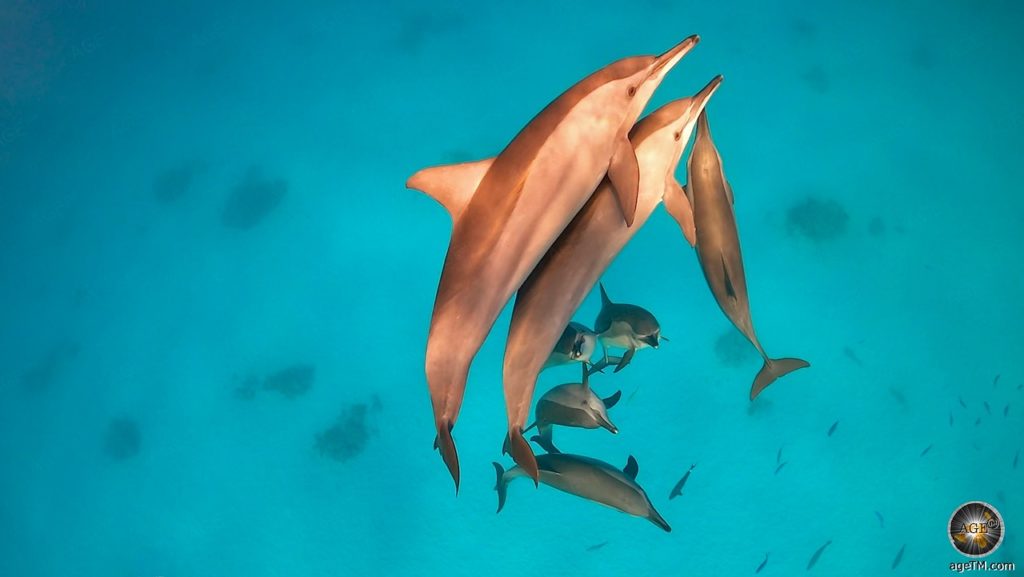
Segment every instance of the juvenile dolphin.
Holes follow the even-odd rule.
[[[667,532],[671,532],[671,527],[654,508],[645,492],[636,482],[638,467],[636,460],[630,455],[624,469],[620,470],[607,463],[589,457],[559,453],[538,455],[536,459],[540,473],[540,481],[557,489],[610,507],[631,515],[647,519]],[[498,513],[502,510],[506,499],[508,482],[529,475],[516,465],[506,472],[500,464],[494,462],[497,478],[495,489],[498,494]]]
[[[700,40],[693,35],[660,56],[630,57],[602,68],[564,92],[528,123],[497,157],[476,162],[430,168],[417,172],[407,182],[408,187],[426,192],[447,208],[453,219],[452,233],[436,296],[427,343],[425,370],[430,391],[437,436],[434,442],[459,489],[459,459],[451,433],[461,407],[469,366],[506,303],[606,175],[615,183],[620,214],[629,223],[633,222],[639,179],[639,167],[627,134],[665,75]],[[513,455],[531,451],[521,435],[512,442]]]
[[[580,323],[570,322],[567,326],[558,340],[543,367],[547,368],[577,362],[588,363],[596,347],[597,339],[596,333]]]
[[[505,350],[503,377],[510,438],[515,439],[528,417],[537,377],[562,328],[583,301],[602,273],[660,203],[667,189],[680,187],[674,175],[697,115],[720,84],[720,75],[693,97],[673,101],[644,118],[631,130],[630,137],[640,168],[639,189],[635,222],[630,226],[625,225],[620,216],[613,183],[606,179],[548,251],[517,294]],[[604,305],[598,319],[597,333],[612,331],[612,313],[618,310],[636,316],[627,305],[613,305],[609,311],[607,296],[602,288]],[[643,327],[645,341],[630,341],[628,348],[658,343],[657,320],[652,327]],[[531,452],[522,452],[516,462],[527,467]],[[625,366],[629,359],[622,359],[618,367]]]
[[[590,429],[603,428],[616,435],[618,430],[608,417],[607,410],[616,405],[621,396],[621,390],[606,399],[599,398],[590,387],[588,370],[584,366],[582,383],[568,383],[556,386],[543,395],[538,401],[535,411],[535,422],[524,429],[524,433],[537,426],[539,435],[530,438],[550,453],[560,452],[552,443],[552,426],[558,425]]]
[[[702,110],[698,118],[695,139],[689,158],[687,172],[689,181],[685,190],[692,208],[696,234],[696,252],[708,285],[722,311],[764,358],[764,365],[755,378],[750,393],[750,400],[756,398],[759,393],[778,378],[792,371],[809,366],[806,361],[796,358],[770,359],[758,341],[752,324],[737,227],[733,210],[733,193],[724,175],[721,158],[713,142],[708,124],[706,110]]]
[[[603,346],[606,359],[608,348],[612,346],[626,350],[613,372],[618,372],[630,363],[637,350],[648,347],[658,348],[661,339],[660,326],[654,315],[645,309],[636,305],[611,302],[602,283],[599,285],[602,303],[602,307],[595,322],[595,329]]]

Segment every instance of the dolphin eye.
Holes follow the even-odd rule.
[[[678,131],[674,133],[674,139],[675,141],[679,141],[681,138],[681,133],[682,132]]]
[[[634,86],[630,86],[627,91],[627,95],[630,97],[634,96],[636,92],[636,87]]]

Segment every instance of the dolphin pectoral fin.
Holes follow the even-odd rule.
[[[498,504],[496,513],[500,513],[505,503],[507,492],[507,482],[504,478],[504,474],[505,472],[502,466],[496,462],[492,462],[493,465],[496,471],[497,479],[495,487],[498,497]]]
[[[638,200],[640,171],[634,148],[628,139],[624,137],[618,141],[615,151],[612,155],[608,170],[608,178],[614,189],[627,226],[632,226],[635,216]]]
[[[810,366],[808,362],[797,358],[782,358],[778,359],[766,359],[762,368],[755,378],[750,393],[750,400],[753,401],[760,393],[765,388],[781,377],[796,370]]]
[[[456,494],[458,494],[460,479],[460,470],[458,457],[453,438],[451,434],[452,424],[443,421],[438,428],[438,434],[434,442],[434,448],[439,451],[454,481],[455,485]]]
[[[457,220],[471,199],[481,181],[495,159],[489,158],[479,161],[437,166],[420,170],[409,178],[406,183],[407,188],[419,190],[429,195],[446,208],[452,216],[453,222]]]
[[[539,470],[535,455],[527,442],[523,436],[522,429],[518,427],[509,431],[509,443],[510,453],[515,461],[530,478],[534,480],[536,486],[539,486]]]
[[[589,372],[584,362],[582,369],[582,380],[581,384],[584,391],[585,392],[589,390]]]
[[[696,244],[696,236],[694,218],[691,204],[681,186],[673,177],[669,177],[666,182],[663,201],[667,211],[676,221],[688,243],[694,248]]]
[[[602,400],[603,403],[606,409],[609,409],[613,407],[617,404],[621,397],[621,389],[612,395]]]
[[[613,373],[617,373],[626,367],[631,361],[635,354],[636,350],[635,348],[629,348],[624,354],[619,361],[614,370]]]
[[[553,427],[549,425],[544,427],[539,428],[539,434],[532,437],[531,440],[539,445],[549,454],[557,454],[562,453],[553,445]]]

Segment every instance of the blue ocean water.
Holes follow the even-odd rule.
[[[0,2],[0,439],[0,576],[336,575],[747,575],[770,553],[761,576],[803,573],[814,550],[831,541],[812,571],[821,575],[944,574],[962,558],[950,545],[947,526],[954,508],[971,499],[992,503],[1007,523],[1005,542],[988,560],[1021,562],[1022,466],[1016,466],[1024,430],[1024,267],[1018,250],[1024,240],[1022,75],[1024,9],[1014,1],[715,2],[313,3],[303,7],[250,3]],[[622,56],[659,53],[691,33],[703,39],[662,84],[649,108],[695,92],[719,72],[726,80],[708,108],[733,190],[755,323],[769,353],[807,358],[813,366],[776,382],[752,405],[746,395],[760,362],[732,335],[675,223],[660,209],[602,277],[613,298],[653,310],[671,341],[593,384],[603,394],[624,391],[612,414],[621,432],[558,430],[559,445],[619,465],[636,456],[640,481],[674,532],[551,489],[515,482],[501,515],[495,515],[494,471],[506,425],[500,378],[507,309],[475,361],[455,434],[463,466],[459,496],[431,444],[435,433],[422,365],[428,324],[451,225],[447,211],[403,183],[419,167],[493,156],[546,104],[578,79]],[[543,372],[538,391],[577,378],[578,367]],[[668,491],[692,463],[697,463],[681,498],[668,501]],[[601,303],[594,292],[575,317],[591,325]]]

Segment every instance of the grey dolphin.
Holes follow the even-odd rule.
[[[630,456],[624,469],[620,470],[609,464],[589,457],[561,453],[536,455],[536,460],[539,470],[539,481],[565,492],[599,503],[631,515],[647,519],[668,533],[672,528],[654,508],[645,492],[636,482],[638,467],[636,460]],[[515,466],[506,472],[499,463],[494,462],[497,478],[495,489],[498,494],[498,513],[502,510],[506,499],[508,483],[514,479],[528,475],[521,467]]]
[[[604,348],[606,358],[608,348],[612,346],[626,350],[613,372],[618,372],[630,363],[637,350],[648,347],[658,348],[661,338],[660,325],[652,313],[636,305],[611,302],[602,283],[599,285],[602,303],[602,307],[595,321],[595,329]]]
[[[596,333],[580,323],[570,322],[566,327],[543,366],[544,369],[551,367],[577,362],[588,363],[596,347],[597,339]]]
[[[689,157],[687,173],[689,181],[684,191],[692,208],[696,234],[696,252],[709,287],[722,311],[764,358],[764,365],[755,378],[749,396],[752,401],[766,387],[785,374],[810,365],[806,361],[796,358],[770,359],[756,337],[751,317],[737,227],[733,210],[733,193],[724,175],[721,159],[712,139],[707,119],[707,113],[704,109],[698,117],[695,141]]]
[[[589,386],[589,372],[585,366],[581,383],[566,383],[552,388],[539,399],[535,411],[535,422],[524,429],[524,433],[536,427],[539,434],[531,439],[550,453],[559,453],[558,449],[553,445],[552,436],[553,425],[558,425],[588,429],[603,428],[614,434],[619,431],[611,421],[606,410],[612,408],[621,397],[621,390],[606,399],[599,398]]]
[[[695,96],[674,101],[651,113],[632,128],[630,137],[640,168],[639,191],[637,199],[636,218],[631,227],[623,223],[614,186],[609,180],[603,181],[586,204],[562,233],[517,293],[507,340],[503,365],[503,378],[511,438],[518,434],[528,418],[537,378],[559,334],[609,264],[649,217],[670,188],[680,188],[675,172],[697,116],[722,80],[718,76]],[[635,317],[638,307],[615,305],[598,317],[598,323],[604,321],[609,313],[619,311]],[[639,346],[657,343],[657,336],[645,331],[646,342],[640,341]],[[598,332],[612,329],[614,317],[607,320],[608,327],[594,329]]]
[[[506,303],[606,175],[615,183],[622,217],[630,224],[634,217],[639,178],[636,156],[626,136],[664,76],[700,40],[693,35],[660,56],[630,57],[602,68],[568,89],[528,123],[497,157],[476,162],[436,167],[419,171],[408,180],[406,186],[426,192],[447,208],[453,219],[451,239],[437,291],[427,343],[425,370],[431,397],[437,436],[434,442],[459,489],[458,456],[451,433],[461,407],[470,364]],[[530,447],[517,429],[511,444],[512,454],[537,478]]]

